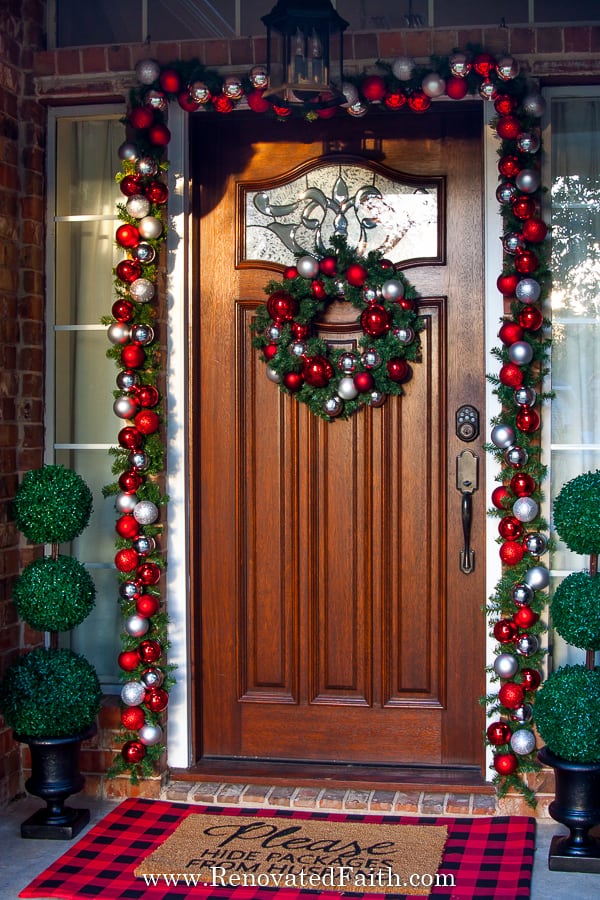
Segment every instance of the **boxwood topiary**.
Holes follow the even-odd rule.
[[[581,649],[600,650],[600,576],[593,577],[586,571],[570,573],[556,588],[551,603],[552,622],[557,632],[570,644]]]
[[[537,693],[535,704],[535,720],[537,728],[548,749],[559,757],[573,762],[592,763],[600,761],[600,670],[589,669],[582,665],[569,665],[552,672]]]
[[[97,675],[93,667],[84,657],[68,649],[36,649],[18,659],[6,672],[0,688],[0,709],[7,723],[19,737],[47,738],[60,737],[82,734],[92,725],[101,706],[102,694]]]
[[[92,511],[92,493],[83,479],[75,472],[60,465],[47,465],[27,472],[17,490],[13,506],[15,521],[18,529],[32,542],[38,544],[68,542],[77,537],[87,525]]]
[[[578,554],[589,555],[600,553],[600,470],[579,475],[564,485],[555,499],[553,506],[555,527],[561,538],[570,550]]]
[[[67,631],[80,624],[92,610],[95,604],[95,586],[90,574],[76,558],[60,555],[56,558],[44,557],[28,564],[14,584],[13,589],[13,598],[19,615],[34,629],[40,631]]]

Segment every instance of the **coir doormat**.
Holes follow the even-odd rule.
[[[423,896],[456,900],[495,898],[501,900],[529,897],[534,853],[535,819],[524,817],[454,818],[367,816],[282,811],[218,808],[130,798],[117,807],[20,893],[19,897],[64,900],[100,897],[104,900],[173,900],[180,897],[202,900],[272,900],[276,891],[286,900],[297,900],[302,895],[326,897],[330,900],[350,895],[374,900],[378,894],[396,898]],[[409,847],[414,834],[434,853],[441,842],[443,849],[437,871],[421,869],[435,865],[430,861],[416,863],[417,855],[400,863],[387,855],[401,842],[389,833],[409,826],[405,834]],[[188,845],[186,865],[178,867],[182,858],[171,863],[171,840],[177,831]],[[265,875],[255,868],[256,842],[264,844],[270,853],[279,855],[268,860],[272,870]],[[199,858],[209,861],[208,877],[196,878],[197,863],[187,864]],[[214,830],[205,840],[197,836],[206,828]],[[158,868],[154,868],[157,852],[162,854]],[[316,824],[319,832],[307,831]],[[426,836],[435,831],[433,842]]]

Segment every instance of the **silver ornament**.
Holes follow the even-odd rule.
[[[338,366],[341,371],[345,373],[350,374],[356,370],[357,364],[357,358],[355,354],[350,352],[345,352],[340,357],[338,361]]]
[[[223,94],[231,100],[236,101],[242,97],[244,92],[241,80],[238,76],[231,75],[225,78],[222,89]]]
[[[313,279],[319,273],[319,262],[313,257],[308,255],[299,258],[296,264],[296,269],[301,276],[308,279]]]
[[[156,251],[152,245],[146,241],[142,241],[131,249],[131,256],[143,264],[149,264],[153,262],[156,256]]]
[[[130,453],[128,459],[129,465],[139,471],[145,471],[149,465],[149,460],[147,454],[142,451],[136,450]]]
[[[154,216],[148,215],[142,218],[141,218],[138,224],[138,229],[141,236],[146,239],[158,239],[162,233],[163,229],[163,224],[161,220]]]
[[[306,351],[306,344],[301,341],[296,341],[291,345],[290,349],[292,354],[296,356],[300,357],[304,355]]]
[[[149,214],[151,206],[150,201],[144,195],[134,194],[127,199],[126,206],[126,210],[129,215],[134,218],[140,219]]]
[[[511,590],[511,598],[516,605],[520,608],[525,606],[529,606],[533,599],[534,593],[533,589],[526,583],[519,582],[514,584]]]
[[[378,408],[384,405],[386,399],[386,395],[382,392],[377,390],[375,390],[370,393],[369,405]]]
[[[409,326],[394,328],[393,332],[398,341],[403,344],[411,344],[415,337],[415,333],[413,329]]]
[[[345,98],[345,103],[341,104],[344,109],[354,104],[358,101],[359,97],[358,91],[356,87],[352,84],[347,82],[342,83],[341,91]]]
[[[504,454],[505,462],[512,468],[518,468],[526,464],[528,460],[528,453],[524,448],[517,446],[512,446],[507,449]]]
[[[131,681],[124,684],[120,695],[124,704],[128,706],[137,706],[143,702],[146,692],[146,688],[143,683]]]
[[[115,508],[119,514],[132,513],[138,501],[136,494],[130,494],[123,492],[121,492],[116,495],[115,502]]]
[[[499,92],[495,84],[488,79],[484,79],[480,85],[478,91],[481,98],[487,101],[494,101],[498,96]]]
[[[540,643],[539,638],[535,635],[526,633],[516,637],[514,644],[516,651],[521,655],[525,657],[531,656],[538,652],[540,648]]]
[[[257,65],[252,68],[249,78],[254,88],[260,90],[265,89],[268,85],[269,82],[267,68],[263,65]]]
[[[139,278],[130,284],[129,290],[131,298],[138,303],[145,303],[151,301],[155,294],[155,287],[152,282],[145,278]]]
[[[269,380],[274,383],[281,383],[281,376],[273,368],[267,367],[266,371],[266,375]]]
[[[368,348],[362,353],[361,360],[364,366],[369,369],[376,368],[381,365],[382,359],[378,351],[374,348]]]
[[[414,60],[408,57],[399,57],[392,61],[392,72],[397,79],[401,81],[408,81],[411,79],[415,64]]]
[[[132,161],[137,159],[138,155],[138,151],[136,146],[133,142],[126,141],[121,144],[118,150],[118,154],[120,159],[124,161]]]
[[[532,93],[525,96],[522,101],[521,106],[524,112],[529,116],[540,118],[545,114],[546,103],[543,97],[537,93]]]
[[[119,372],[116,378],[116,383],[118,388],[124,391],[131,391],[139,384],[139,376],[134,372],[127,370]]]
[[[265,333],[269,340],[275,343],[281,339],[282,335],[282,330],[278,325],[273,324],[273,325],[268,326]]]
[[[520,707],[510,711],[509,716],[510,720],[522,724],[526,724],[532,721],[533,717],[533,708],[531,704],[524,704]]]
[[[520,366],[529,364],[533,358],[533,347],[526,341],[515,341],[508,349],[508,355],[510,360],[515,364]]]
[[[536,532],[531,532],[526,534],[523,540],[523,544],[529,553],[534,556],[539,556],[546,552],[547,546],[547,539],[543,534]]]
[[[151,524],[157,520],[159,513],[158,508],[154,502],[147,500],[142,500],[136,504],[133,510],[133,514],[136,521],[143,525]]]
[[[148,688],[156,688],[161,686],[164,680],[164,676],[161,670],[153,667],[149,667],[144,669],[141,675],[141,682]]]
[[[137,61],[135,68],[135,74],[138,82],[145,85],[149,85],[153,83],[159,78],[160,72],[160,67],[158,61],[148,58]]]
[[[139,730],[138,735],[140,742],[146,746],[153,746],[159,743],[162,739],[163,734],[161,726],[157,724],[156,725],[145,723]]]
[[[356,118],[360,118],[365,116],[368,111],[368,105],[359,101],[347,107],[347,113]]]
[[[137,159],[135,165],[136,173],[144,177],[152,177],[158,173],[158,166],[152,157],[144,156]]]
[[[541,146],[541,139],[537,134],[530,132],[521,132],[516,139],[517,149],[524,153],[533,154],[538,152]]]
[[[343,401],[339,396],[335,395],[328,398],[323,405],[324,412],[329,416],[333,418],[341,414],[342,413],[344,405]]]
[[[380,294],[380,289],[379,289],[366,285],[363,288],[363,298],[367,304],[373,303],[377,299]]]
[[[517,729],[512,735],[510,741],[511,748],[517,755],[528,755],[536,748],[536,741],[535,736],[531,730],[527,729]]]
[[[458,52],[451,55],[449,59],[450,72],[455,76],[463,78],[467,76],[471,70],[472,64],[466,54]]]
[[[146,556],[153,552],[156,547],[156,543],[153,537],[145,535],[141,535],[133,541],[133,547],[139,555]]]
[[[503,248],[507,254],[514,255],[524,249],[525,243],[521,235],[516,232],[508,232],[502,239]]]
[[[119,593],[122,598],[127,600],[131,600],[139,595],[139,590],[138,586],[135,582],[129,581],[124,581],[119,586]]]
[[[113,411],[116,416],[123,419],[132,419],[138,410],[138,405],[132,397],[127,395],[118,397],[113,401]]]
[[[346,282],[340,279],[335,281],[335,287],[336,295],[340,297],[345,297],[346,287]]]
[[[530,408],[534,406],[537,400],[537,393],[534,388],[526,387],[521,387],[516,389],[514,394],[515,402],[520,406]]]
[[[128,617],[125,621],[125,631],[132,637],[141,637],[149,631],[150,624],[148,619],[135,614]]]
[[[204,82],[196,81],[191,84],[189,90],[191,99],[200,104],[204,104],[208,103],[211,97],[210,90]]]
[[[533,169],[525,168],[518,173],[515,179],[516,186],[521,191],[528,194],[533,193],[539,189],[541,181],[539,172]]]
[[[513,445],[515,438],[515,432],[509,425],[503,424],[497,424],[492,430],[491,435],[491,439],[495,446],[501,449],[507,449]]]
[[[338,395],[344,400],[352,400],[359,394],[352,377],[346,376],[342,378],[341,377],[338,388]]]
[[[543,566],[535,566],[525,572],[524,580],[526,584],[530,586],[534,590],[541,590],[547,587],[550,581],[550,575],[548,569]]]
[[[512,654],[508,653],[501,653],[496,656],[493,666],[495,673],[502,678],[512,678],[516,673],[518,671],[519,665],[518,659]]]
[[[438,97],[444,94],[446,89],[446,81],[437,73],[431,72],[424,77],[421,84],[421,88],[426,95],[432,98]]]
[[[110,342],[116,345],[122,345],[127,343],[130,339],[130,326],[120,322],[115,322],[110,325],[107,330],[107,336]]]
[[[501,182],[496,190],[496,198],[499,203],[510,203],[518,192],[515,185],[510,182]]]
[[[505,82],[513,79],[519,74],[519,65],[513,57],[509,56],[504,56],[496,63],[496,72],[501,81],[505,81]]]
[[[165,94],[160,90],[152,89],[145,94],[144,101],[146,105],[157,111],[165,111],[167,108],[167,100]]]
[[[517,499],[514,503],[512,509],[513,515],[521,522],[527,523],[532,521],[539,515],[539,505],[533,498],[525,496]]]
[[[396,301],[404,297],[404,285],[399,279],[389,279],[383,283],[381,290],[382,296],[387,300],[392,301]]]
[[[516,297],[519,301],[527,304],[536,302],[539,298],[541,294],[541,286],[534,278],[523,278],[518,283],[515,292]]]
[[[131,327],[131,341],[140,345],[148,345],[153,341],[155,336],[153,328],[149,325],[139,323],[141,324],[136,324]]]

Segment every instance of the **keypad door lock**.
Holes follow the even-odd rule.
[[[456,411],[456,434],[459,439],[465,442],[470,442],[474,440],[479,436],[480,430],[480,418],[478,410],[474,406],[468,405],[463,405]]]

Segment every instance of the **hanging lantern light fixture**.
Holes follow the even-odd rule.
[[[343,78],[343,33],[349,23],[340,17],[329,0],[279,0],[271,12],[261,18],[267,29],[267,67],[269,79],[269,87],[263,96],[275,106],[318,109],[337,105],[345,100],[341,90]],[[339,34],[339,73],[332,79],[330,56],[332,39]],[[272,32],[281,35],[281,54],[276,53]]]

